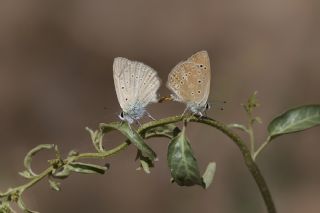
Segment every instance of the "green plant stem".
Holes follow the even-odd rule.
[[[82,159],[87,158],[102,158],[102,159],[116,154],[125,149],[130,143],[125,142],[110,150],[104,151],[106,152],[89,153],[83,153],[78,155],[74,157],[74,160]]]
[[[251,110],[247,111],[248,121],[247,132],[249,136],[249,140],[250,146],[251,155],[253,158],[253,156],[255,152],[255,141],[253,128],[254,120],[252,113],[252,112],[253,107]]]
[[[220,130],[228,136],[239,148],[243,156],[245,163],[254,179],[258,187],[266,205],[268,212],[269,213],[276,213],[275,205],[274,205],[272,197],[265,180],[260,171],[260,170],[257,165],[254,161],[252,157],[250,152],[245,144],[238,135],[237,135],[223,124],[217,121],[209,119],[205,119],[201,120],[194,120],[197,122],[204,123],[214,127]]]
[[[15,193],[18,192],[20,193],[31,187],[38,182],[44,178],[52,172],[53,168],[51,165],[49,168],[48,168],[37,176],[25,184],[22,185],[14,188],[10,188],[7,192],[0,194],[0,198],[5,197],[6,197]]]
[[[83,153],[75,156],[71,156],[66,159],[65,160],[65,164],[68,164],[77,160],[85,158],[105,158],[113,155],[121,151],[127,147],[130,144],[125,142],[108,151],[96,153]],[[0,194],[0,198],[8,196],[18,192],[20,193],[31,187],[35,184],[43,179],[52,173],[54,169],[52,165],[50,167],[28,182],[27,183],[17,187],[9,189],[7,192]]]
[[[183,120],[186,120],[190,122],[196,122],[205,124],[213,127],[221,131],[231,139],[239,148],[243,156],[245,163],[259,188],[261,194],[267,207],[268,213],[277,213],[270,193],[267,185],[258,167],[255,163],[251,155],[250,151],[240,137],[236,134],[229,128],[221,122],[208,118],[200,118],[193,116],[174,116],[154,121],[149,122],[143,125],[138,129],[138,133],[142,135],[147,131],[153,128],[164,125],[179,122]],[[113,155],[125,149],[131,143],[125,142],[110,150],[104,152],[90,153],[85,153],[79,154],[75,156],[71,156],[64,160],[65,163],[70,163],[76,160],[86,158],[105,158]],[[0,194],[0,198],[9,196],[18,191],[23,191],[29,188],[52,173],[54,167],[50,166],[49,168],[44,171],[38,176],[25,184],[8,190],[6,193]]]
[[[165,124],[175,123],[184,119],[186,119],[191,122],[196,122],[206,124],[211,126],[221,131],[231,139],[239,148],[243,156],[245,163],[259,188],[261,194],[267,207],[268,213],[276,213],[275,205],[274,205],[272,197],[267,185],[258,167],[255,163],[251,155],[250,151],[240,137],[224,124],[218,121],[207,118],[199,118],[194,116],[188,117],[175,116],[155,121],[150,122],[142,126],[143,132],[158,126],[161,126]]]
[[[253,128],[251,122],[250,122],[248,127],[248,131],[250,144],[250,148],[252,157],[253,157],[255,150],[255,142]]]
[[[266,139],[267,140],[263,142],[258,149],[254,152],[253,156],[253,160],[255,161],[257,157],[264,148],[269,144],[271,137],[270,136]]]

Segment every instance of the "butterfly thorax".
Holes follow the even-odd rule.
[[[187,108],[193,113],[198,115],[203,116],[203,114],[208,108],[208,107],[207,103],[203,105],[198,104],[193,102],[189,102],[188,104],[187,102]]]

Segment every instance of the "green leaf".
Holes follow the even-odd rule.
[[[142,155],[140,150],[137,150],[137,154],[135,160],[139,160],[140,162],[140,166],[135,170],[140,170],[142,169],[145,173],[150,174],[151,172],[150,168],[153,168],[154,166],[153,160],[152,162],[149,158],[142,156]]]
[[[173,180],[180,186],[186,186],[199,185],[204,186],[198,167],[196,158],[193,155],[191,147],[185,135],[185,126],[182,131],[175,137],[172,140],[168,147],[168,153],[167,155],[168,163]]]
[[[206,189],[210,186],[213,180],[215,174],[216,168],[216,163],[214,162],[210,162],[212,163],[209,163],[204,174],[203,175],[202,179]]]
[[[172,139],[173,138],[178,135],[179,131],[180,133],[181,131],[179,128],[172,124],[168,124],[166,125],[160,126],[150,129],[149,129],[145,132],[141,133],[143,138],[148,139],[154,137],[164,137]],[[154,166],[152,162],[146,158],[142,157],[138,152],[137,158],[140,158],[140,167],[137,169],[141,169],[142,168],[148,175],[150,172],[150,167],[154,167]]]
[[[255,91],[249,98],[246,104],[242,104],[247,113],[251,114],[254,109],[255,108],[259,106],[260,104],[258,102],[257,97],[257,93],[259,92]]]
[[[13,210],[10,206],[8,202],[0,202],[0,213],[15,213],[17,212]]]
[[[300,131],[313,127],[320,124],[320,105],[307,105],[291,109],[285,112],[272,120],[268,127],[269,136],[270,136],[272,140],[274,138],[281,135]]]
[[[49,179],[49,183],[51,188],[56,191],[60,191],[60,183],[53,180]]]
[[[140,167],[136,170],[140,170],[142,168],[145,173],[149,174],[151,173],[150,168],[151,167],[153,167],[152,161],[151,163],[147,160],[149,159],[145,159],[141,158],[140,161]]]
[[[78,156],[79,154],[80,153],[74,150],[71,150],[68,154],[68,156]]]
[[[86,129],[90,134],[91,139],[94,146],[96,150],[100,152],[104,151],[103,145],[102,142],[103,137],[103,133],[99,130],[94,131],[87,127],[86,128]]]
[[[181,133],[181,130],[179,128],[172,124],[166,124],[168,125],[160,126],[156,127],[148,130],[149,131],[144,132],[142,136],[146,139],[154,137],[166,137],[171,139],[176,136],[177,136],[180,131]]]
[[[104,174],[107,169],[108,171],[108,167],[105,167],[93,164],[83,163],[79,162],[69,163],[68,167],[70,170],[71,171],[79,173],[90,174]]]
[[[34,176],[30,174],[30,172],[26,170],[25,170],[21,172],[19,172],[19,175],[23,177],[28,179],[32,179]]]
[[[29,213],[39,213],[39,212],[31,210],[27,208],[26,207],[22,199],[20,198],[17,203],[18,203],[19,208],[23,210],[24,212]]]
[[[106,124],[100,124],[100,128],[102,129],[103,133],[106,133],[113,130],[117,130],[119,131],[128,138],[128,140],[140,150],[142,155],[145,157],[149,158],[152,162],[156,157],[156,155],[154,151],[145,143],[143,139],[136,131],[131,128],[127,122],[112,122],[114,123]]]
[[[40,151],[46,149],[52,149],[54,146],[54,144],[42,144],[40,145],[39,145],[34,148],[28,152],[24,159],[24,165],[27,170],[30,174],[32,176],[37,176],[37,174],[32,171],[31,167],[32,157]]]
[[[263,123],[261,117],[257,116],[253,118],[253,122],[258,122],[256,123],[262,124]]]
[[[67,178],[70,174],[71,172],[69,167],[65,165],[65,166],[59,168],[54,171],[53,170],[52,177],[56,178],[63,179]]]
[[[245,132],[249,132],[248,131],[247,127],[246,127],[243,125],[235,123],[233,123],[226,126],[229,128],[235,128]]]

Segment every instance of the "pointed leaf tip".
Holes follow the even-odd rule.
[[[156,157],[156,153],[146,144],[141,136],[131,127],[129,125],[127,122],[112,122],[114,123],[106,124],[101,124],[100,127],[102,129],[103,133],[106,133],[113,130],[117,130],[121,132],[124,136],[126,136],[131,143],[136,146],[138,150],[140,150],[142,155],[145,157],[149,158],[152,162]]]
[[[167,155],[168,163],[173,180],[180,186],[188,186],[199,185],[203,186],[203,182],[199,171],[197,161],[193,154],[192,149],[185,135],[185,128],[175,137],[174,137],[168,147],[168,153]]]
[[[203,175],[202,179],[203,181],[203,187],[206,189],[210,186],[214,178],[216,170],[216,163],[214,162],[210,162],[212,163],[209,163],[204,174]]]
[[[304,105],[306,106],[302,106],[295,108],[291,109],[274,118],[268,126],[268,131],[271,138],[272,139],[278,136],[295,132],[302,131],[315,126],[320,125],[320,105]]]
[[[34,176],[37,176],[37,174],[33,172],[32,168],[31,167],[32,160],[33,156],[37,154],[39,152],[46,149],[50,149],[54,148],[55,145],[53,144],[42,144],[35,147],[27,153],[27,154],[24,159],[24,165],[28,173],[29,174],[27,175],[31,177],[27,177],[30,178]],[[27,174],[24,172],[23,172],[19,174],[27,178],[25,175]]]
[[[88,174],[104,174],[108,169],[108,167],[101,166],[93,164],[77,162],[73,162],[68,165],[69,170],[74,172]]]
[[[49,179],[49,183],[51,188],[56,191],[60,191],[60,183],[53,180]]]
[[[26,213],[39,213],[39,212],[28,209],[25,205],[21,197],[20,197],[17,203],[20,209],[21,209]]]

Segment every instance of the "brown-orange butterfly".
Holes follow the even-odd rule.
[[[208,100],[210,89],[211,71],[210,64],[210,60],[207,51],[199,51],[186,60],[181,62],[175,66],[169,74],[168,78],[167,87],[174,93],[170,95],[173,100],[185,103],[187,106],[183,114],[188,110],[195,114],[202,116],[209,107]]]

